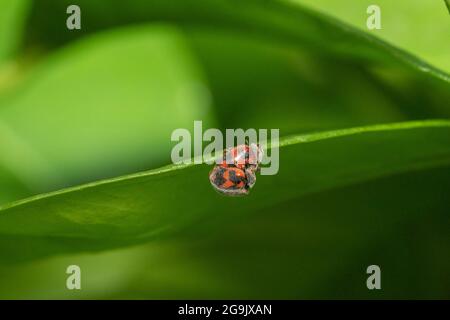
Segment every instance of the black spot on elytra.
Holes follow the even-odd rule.
[[[224,184],[226,181],[223,175],[226,169],[225,169],[221,167],[217,167],[216,171],[215,169],[215,174],[213,179],[214,183],[216,186],[220,186]]]
[[[229,177],[230,181],[234,183],[235,184],[239,183],[241,180],[241,178],[237,177],[235,172],[234,170],[230,170],[229,175]]]

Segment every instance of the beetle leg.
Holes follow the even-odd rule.
[[[248,188],[252,188],[255,185],[256,181],[256,176],[252,169],[245,169],[246,176],[247,180],[247,184],[246,184]]]

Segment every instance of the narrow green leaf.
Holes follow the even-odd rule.
[[[337,18],[368,34],[378,37],[393,44],[415,55],[448,73],[450,69],[450,61],[448,57],[450,53],[450,44],[448,40],[450,32],[449,16],[444,4],[448,5],[448,0],[440,1],[406,0],[379,0],[375,1],[367,0],[342,0],[338,1],[332,0],[281,0],[288,2],[298,3]],[[377,5],[381,11],[381,29],[368,30],[366,23],[368,17],[367,8],[372,5]]]
[[[37,2],[32,22],[40,27],[34,31],[35,41],[46,42],[50,45],[61,44],[74,38],[83,36],[91,32],[120,25],[139,22],[165,21],[176,24],[190,30],[200,29],[233,30],[240,34],[246,34],[271,40],[278,43],[287,43],[297,46],[306,47],[317,52],[338,54],[347,58],[351,57],[376,63],[384,63],[398,60],[412,67],[416,70],[449,82],[450,78],[448,74],[395,47],[388,43],[341,22],[294,4],[290,4],[285,0],[271,0],[267,1],[253,0],[242,1],[236,0],[179,0],[175,1],[155,0],[144,1],[134,0],[127,1],[127,10],[123,10],[121,0],[99,0],[94,2],[87,0],[79,0],[75,2],[90,13],[84,16],[84,23],[90,26],[89,30],[84,30],[78,34],[68,32],[62,28],[57,28],[54,21],[49,21],[45,16],[49,14],[48,9],[58,12],[74,1],[66,0],[55,3],[50,0],[42,0]]]
[[[363,181],[400,172],[442,166],[450,163],[450,122],[445,120],[432,120],[380,125],[288,137],[280,141],[280,172],[273,176],[259,176],[256,186],[250,195],[244,198],[229,198],[215,193],[208,181],[209,166],[203,165],[175,165],[122,177],[100,181],[30,198],[0,208],[0,232],[4,240],[1,244],[5,249],[12,240],[7,237],[22,238],[24,247],[29,241],[33,241],[39,255],[87,250],[92,250],[144,242],[150,239],[163,236],[186,227],[199,220],[217,218],[230,212],[239,212],[244,215],[250,212],[313,192]],[[30,253],[16,251],[18,260]],[[40,249],[38,239],[47,242]],[[97,244],[93,248],[86,244]],[[13,255],[2,259],[13,259]]]

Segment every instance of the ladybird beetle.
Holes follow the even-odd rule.
[[[224,150],[222,166],[227,167],[231,165],[241,169],[245,169],[248,168],[255,172],[257,171],[263,155],[263,151],[261,147],[257,144],[252,143],[250,146],[246,145],[240,145],[233,148],[229,148]]]
[[[211,183],[215,189],[221,193],[229,195],[245,195],[249,193],[249,189],[252,188],[256,181],[256,177],[252,170],[244,169],[245,170],[235,167],[228,167],[217,165],[213,169],[210,173],[209,178]]]

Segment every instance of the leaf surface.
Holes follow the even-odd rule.
[[[35,240],[44,241],[41,248],[38,241],[33,244],[42,255],[47,254],[112,248],[133,243],[140,243],[176,232],[205,219],[217,219],[232,212],[237,212],[242,215],[307,194],[402,172],[445,166],[450,162],[450,122],[442,120],[388,124],[355,128],[288,137],[280,141],[280,170],[276,176],[259,176],[255,187],[249,196],[241,198],[231,198],[215,193],[209,183],[208,174],[210,167],[206,165],[173,165],[154,170],[92,183],[37,196],[0,207],[0,232],[6,241],[1,242],[5,246],[12,241],[7,237],[22,239],[24,246]],[[16,252],[19,258],[28,252]]]

